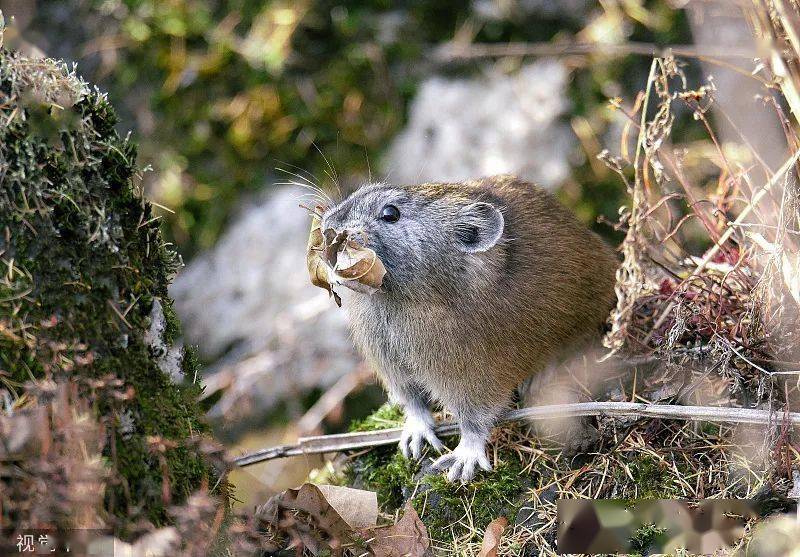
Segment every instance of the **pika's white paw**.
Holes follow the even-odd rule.
[[[423,447],[426,441],[438,452],[442,452],[444,448],[443,444],[434,433],[432,420],[427,420],[421,417],[408,415],[405,420],[399,444],[400,449],[403,455],[407,458],[420,459]]]
[[[455,482],[459,481],[463,483],[469,482],[474,476],[478,468],[487,471],[491,471],[492,467],[486,455],[485,446],[481,444],[480,446],[473,443],[465,443],[461,441],[454,451],[439,458],[432,465],[432,470],[437,472],[449,469],[447,477],[450,482]]]

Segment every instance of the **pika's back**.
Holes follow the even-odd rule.
[[[486,202],[498,208],[503,215],[503,232],[496,245],[481,256],[497,274],[497,298],[518,294],[528,299],[542,298],[554,303],[554,308],[570,305],[565,300],[592,300],[592,306],[602,305],[610,309],[614,299],[613,290],[618,261],[612,249],[598,235],[591,231],[549,193],[538,186],[521,180],[512,175],[499,175],[466,182],[452,183],[433,183],[405,186],[410,190],[434,203],[457,206],[472,202]]]

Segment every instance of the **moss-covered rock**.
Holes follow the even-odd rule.
[[[504,544],[500,555],[516,556],[538,554],[542,548],[555,548],[557,532],[557,499],[617,499],[632,503],[644,499],[763,498],[767,495],[782,500],[768,462],[745,461],[736,453],[755,454],[757,439],[738,445],[731,453],[733,431],[729,426],[699,427],[691,423],[678,421],[602,418],[595,422],[601,434],[595,449],[575,455],[565,450],[564,438],[533,432],[524,424],[508,423],[496,428],[489,449],[495,464],[494,471],[480,473],[467,485],[451,485],[442,474],[426,474],[427,458],[422,465],[405,459],[394,446],[377,447],[367,452],[360,452],[351,458],[346,480],[352,485],[376,491],[383,512],[394,513],[409,500],[422,519],[440,555],[475,554],[480,546],[486,526],[497,517],[506,517],[511,523],[503,535]],[[384,406],[371,416],[354,424],[353,430],[370,430],[399,425],[401,419],[396,408]],[[638,530],[630,540],[634,551],[644,554],[660,542],[662,532],[656,526],[646,525]],[[449,448],[454,448],[458,438],[443,439]]]
[[[508,453],[499,454],[498,464],[492,473],[480,473],[469,485],[452,484],[441,474],[430,474],[420,463],[404,458],[395,445],[374,449],[352,460],[348,470],[348,482],[362,488],[376,491],[379,504],[384,511],[393,512],[402,507],[405,501],[411,499],[414,507],[424,522],[432,539],[446,540],[461,536],[472,530],[479,533],[494,519],[504,516],[514,519],[524,501],[524,495],[531,482],[523,476],[519,459]],[[367,418],[351,423],[351,431],[369,431],[401,426],[403,420],[402,409],[387,403]],[[453,448],[459,439],[452,437],[443,440],[449,448]],[[468,520],[463,520],[468,513]]]
[[[106,509],[130,521],[144,517],[157,524],[168,522],[167,506],[180,502],[204,484],[216,485],[215,474],[191,441],[206,430],[197,401],[202,388],[195,382],[197,362],[172,345],[180,330],[166,289],[179,264],[178,256],[164,245],[151,207],[138,187],[135,144],[115,132],[116,117],[105,97],[91,89],[63,64],[49,59],[34,60],[0,49],[0,389],[19,402],[33,383],[51,379],[77,383],[106,427],[105,455],[113,477],[106,491]],[[117,380],[118,389],[103,388]]]

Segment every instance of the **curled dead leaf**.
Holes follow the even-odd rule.
[[[386,271],[385,267],[375,251],[355,240],[347,230],[339,233],[332,229],[321,231],[321,222],[316,212],[312,221],[307,248],[307,268],[312,284],[328,291],[341,308],[341,299],[332,287],[335,283],[361,293],[374,294],[381,289]]]
[[[402,518],[393,525],[383,528],[378,528],[370,532],[364,533],[372,539],[367,543],[373,557],[422,557],[429,554],[430,542],[426,527],[411,504],[407,501]]]
[[[339,295],[334,292],[329,275],[328,267],[325,261],[326,249],[326,242],[321,230],[321,222],[318,216],[314,215],[312,222],[307,247],[306,259],[308,274],[313,285],[324,289],[333,297],[337,305],[341,308],[341,299]]]
[[[479,557],[497,557],[503,532],[508,525],[508,520],[503,516],[492,521],[486,528],[480,552],[479,553]]]
[[[353,542],[355,530],[373,527],[378,519],[377,497],[375,492],[337,486],[306,483],[299,488],[287,490],[269,499],[266,504],[258,509],[257,514],[275,529],[288,535],[289,539],[293,540],[314,555]]]
[[[344,248],[338,256],[335,274],[345,280],[354,280],[366,286],[377,289],[382,286],[383,278],[386,273],[384,265],[373,250],[362,246],[349,239],[345,244]]]

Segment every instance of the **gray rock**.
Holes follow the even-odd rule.
[[[487,20],[518,20],[522,18],[537,16],[547,18],[582,19],[593,4],[587,0],[473,0],[472,7],[475,14]]]
[[[243,212],[212,250],[191,262],[178,276],[171,289],[187,341],[197,345],[203,359],[215,361],[207,370],[205,380],[207,394],[225,388],[224,395],[211,410],[210,417],[245,418],[263,415],[284,399],[301,395],[316,387],[326,387],[357,367],[360,361],[350,341],[344,310],[336,307],[325,291],[310,285],[306,270],[305,249],[310,223],[308,215],[298,205],[305,190],[286,188],[278,190]]]
[[[400,183],[419,183],[429,181],[460,180],[501,173],[513,173],[552,189],[561,184],[570,174],[569,156],[574,146],[574,137],[569,127],[561,118],[569,106],[566,92],[568,71],[556,60],[542,59],[522,67],[518,72],[508,75],[493,67],[487,69],[482,77],[467,79],[449,79],[433,76],[422,83],[411,107],[409,122],[390,148],[385,166],[389,181]]]

